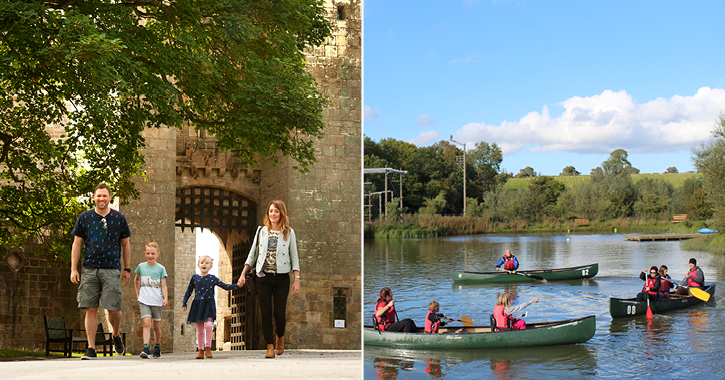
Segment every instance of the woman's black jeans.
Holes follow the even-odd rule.
[[[279,274],[275,274],[265,273],[265,277],[258,277],[256,283],[256,291],[258,296],[261,312],[262,328],[266,344],[275,344],[272,318],[274,317],[274,324],[276,328],[276,336],[283,337],[285,333],[286,317],[286,307],[290,284],[289,273]]]

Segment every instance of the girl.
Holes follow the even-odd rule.
[[[290,288],[290,271],[294,274],[291,290],[293,296],[300,290],[300,270],[295,232],[290,226],[285,203],[279,200],[273,200],[267,207],[264,220],[264,227],[258,227],[252,246],[237,284],[241,288],[245,283],[247,274],[253,266],[257,277],[255,282],[262,318],[262,328],[267,347],[265,358],[273,358],[284,353],[284,338],[286,322],[286,306]],[[275,333],[274,328],[276,328],[276,342],[274,337]]]
[[[187,302],[192,292],[195,291],[195,296],[187,320],[187,324],[195,323],[197,332],[198,352],[196,359],[212,358],[211,345],[213,324],[216,316],[216,303],[214,297],[214,286],[218,286],[226,290],[233,290],[238,288],[238,284],[226,284],[213,275],[209,274],[209,270],[213,267],[213,260],[208,256],[200,256],[197,264],[201,274],[194,274],[191,279],[183,299],[182,310],[187,311]]]
[[[440,309],[439,303],[436,301],[431,301],[428,307],[429,310],[426,318],[425,325],[425,333],[438,333],[439,327],[441,326],[445,326],[447,322],[450,322],[455,321],[450,318],[445,318],[444,315],[439,313]],[[441,320],[443,319],[447,319],[447,321]]]
[[[512,330],[522,330],[526,328],[526,322],[522,319],[513,318],[513,314],[520,311],[533,303],[538,303],[540,299],[536,299],[517,306],[512,306],[512,301],[509,293],[503,293],[499,295],[497,303],[494,308],[494,316],[496,323],[496,327],[500,329],[508,329],[510,319]]]

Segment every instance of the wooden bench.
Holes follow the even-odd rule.
[[[588,219],[575,219],[575,225],[580,226],[590,226],[590,223]]]
[[[72,356],[72,352],[85,352],[88,346],[87,338],[85,334],[85,330],[67,329],[65,317],[57,318],[44,316],[45,329],[46,333],[46,357],[51,352],[63,352],[63,355],[68,357]],[[104,331],[102,323],[98,323],[95,342],[97,353],[103,353],[104,356],[113,356],[114,348],[112,333]],[[63,343],[63,349],[51,349],[50,344]],[[126,333],[120,333],[122,340],[126,345]],[[74,350],[76,344],[80,347]]]
[[[75,333],[79,330],[67,329],[66,321],[64,317],[56,318],[44,316],[44,321],[46,337],[46,356],[49,356],[49,352],[62,352],[64,356],[68,357],[72,356],[72,353],[75,343],[81,343],[86,345],[83,347],[87,347],[87,342],[85,337]],[[51,349],[50,344],[63,344],[63,349]]]
[[[678,215],[673,215],[673,218],[672,223],[678,223],[683,222],[687,220],[687,214],[676,214]]]

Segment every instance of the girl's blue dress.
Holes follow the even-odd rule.
[[[205,276],[194,274],[191,279],[183,299],[182,307],[187,307],[187,302],[192,292],[195,291],[195,297],[192,303],[186,323],[192,324],[199,322],[205,321],[209,318],[216,319],[216,303],[214,297],[214,286],[218,286],[226,290],[231,290],[238,289],[237,284],[226,284],[213,275],[209,274]]]

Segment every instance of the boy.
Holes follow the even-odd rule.
[[[140,309],[140,314],[143,321],[143,333],[144,347],[140,355],[143,358],[148,358],[150,354],[150,333],[152,326],[154,331],[155,345],[153,356],[155,359],[161,357],[160,345],[161,339],[160,326],[162,307],[167,305],[168,301],[168,293],[166,279],[168,277],[164,266],[158,263],[157,260],[160,254],[159,248],[157,242],[150,242],[146,244],[144,254],[146,259],[146,263],[140,263],[135,270],[135,287]]]

